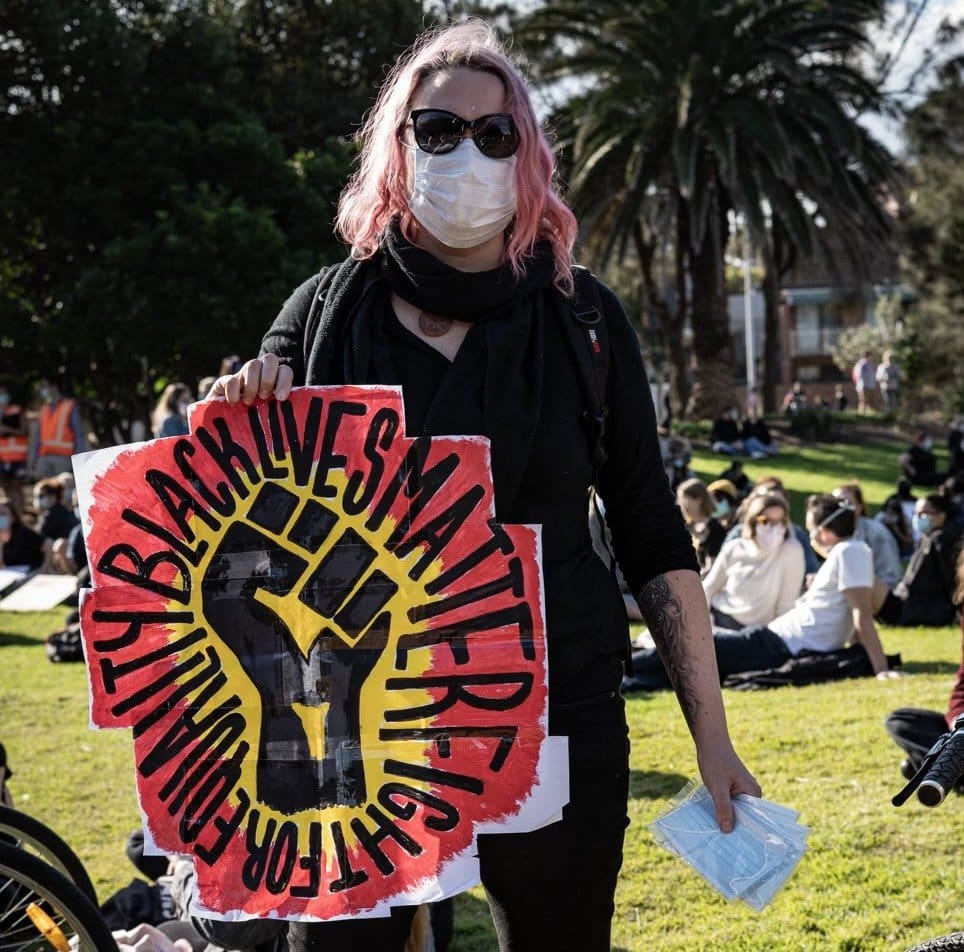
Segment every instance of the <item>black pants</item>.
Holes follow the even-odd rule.
[[[629,741],[623,702],[618,690],[621,667],[613,663],[612,688],[581,701],[551,706],[549,729],[552,734],[569,736],[570,768],[570,801],[564,809],[562,820],[531,833],[478,836],[480,870],[502,952],[609,952],[611,922],[627,818]],[[391,918],[289,925],[290,952],[340,952],[344,950],[390,952],[403,949],[415,910],[413,906],[394,909]]]
[[[747,626],[737,631],[715,630],[713,639],[720,679],[732,674],[778,667],[791,657],[790,652],[782,638],[765,626]],[[628,689],[656,689],[671,686],[660,656],[656,648],[638,650],[632,654],[632,674],[623,685]]]
[[[948,731],[948,726],[943,714],[931,710],[908,708],[901,708],[890,713],[885,720],[885,726],[888,733],[898,746],[906,752],[907,758],[915,771],[919,768],[927,752],[940,736]]]

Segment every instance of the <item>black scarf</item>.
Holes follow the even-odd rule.
[[[406,241],[394,223],[385,235],[380,254],[372,262],[345,261],[331,281],[306,366],[308,382],[397,383],[385,358],[377,323],[383,316],[372,313],[373,286],[382,280],[409,304],[432,313],[480,325],[469,332],[457,358],[458,374],[454,364],[427,417],[424,432],[428,435],[458,435],[461,421],[478,418],[477,409],[466,404],[478,390],[483,391],[481,429],[492,442],[492,465],[497,514],[506,519],[527,465],[540,416],[543,381],[543,341],[546,295],[556,271],[549,243],[538,242],[518,279],[506,264],[485,272],[463,272],[451,267]]]

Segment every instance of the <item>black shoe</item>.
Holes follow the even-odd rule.
[[[904,779],[909,781],[914,777],[917,771],[918,767],[913,764],[910,760],[906,759],[901,762],[900,771]]]

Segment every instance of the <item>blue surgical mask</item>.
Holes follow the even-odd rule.
[[[10,529],[12,523],[11,518],[7,515],[0,515],[0,531],[6,531]]]
[[[717,503],[713,512],[713,517],[719,519],[726,517],[730,511],[730,503],[726,500],[719,500]]]
[[[912,521],[915,532],[924,535],[930,532],[933,527],[931,520],[930,515],[926,513],[915,513]]]

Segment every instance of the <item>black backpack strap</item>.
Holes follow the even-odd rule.
[[[608,333],[598,286],[595,278],[588,269],[576,266],[573,270],[574,292],[571,302],[571,320],[569,324],[569,334],[579,339],[575,342],[575,355],[588,405],[583,416],[590,434],[593,469],[593,486],[597,481],[606,457],[604,440],[609,409],[607,403],[607,390],[610,355]]]

